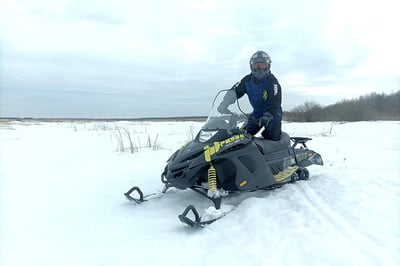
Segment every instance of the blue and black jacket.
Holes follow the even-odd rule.
[[[282,120],[281,93],[281,87],[278,81],[275,76],[271,73],[270,73],[261,80],[257,80],[250,74],[246,75],[243,79],[232,87],[235,91],[238,99],[242,97],[245,94],[247,94],[250,103],[253,108],[253,114],[254,118],[259,119],[266,111],[273,115],[273,119],[271,124],[275,124],[277,122]]]

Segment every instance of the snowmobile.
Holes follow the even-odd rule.
[[[285,184],[308,179],[310,174],[306,167],[312,165],[323,165],[321,155],[307,148],[306,143],[312,138],[302,137],[291,137],[283,131],[279,141],[273,141],[250,135],[245,130],[249,117],[241,108],[238,99],[234,99],[234,104],[229,105],[228,112],[221,113],[218,108],[228,90],[221,90],[214,99],[210,113],[205,123],[194,139],[173,153],[168,160],[164,170],[161,175],[161,180],[164,185],[162,193],[173,187],[179,189],[190,189],[200,194],[214,203],[213,210],[213,215],[200,215],[197,209],[192,205],[187,206],[183,213],[178,216],[181,222],[193,227],[202,227],[216,221],[234,208],[221,208],[222,199],[234,193],[261,190],[270,190],[281,187]],[[135,186],[124,194],[128,199],[137,203],[142,203],[155,194],[144,195],[140,188]],[[131,195],[137,193],[136,197]]]

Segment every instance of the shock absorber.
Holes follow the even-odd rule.
[[[210,193],[215,194],[217,191],[217,179],[216,170],[212,164],[210,164],[210,166],[208,170],[208,188]]]

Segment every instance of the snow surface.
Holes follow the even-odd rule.
[[[116,123],[82,122],[44,123],[24,122],[0,123],[0,175],[1,179],[0,254],[0,266],[67,265],[303,265],[400,265],[400,122],[377,122],[348,123],[285,123],[282,128],[293,136],[313,137],[308,146],[322,155],[325,166],[310,166],[310,180],[287,185],[274,191],[259,191],[236,196],[243,201],[234,211],[215,223],[199,230],[194,230],[180,223],[177,217],[189,203],[201,210],[207,209],[212,203],[190,190],[171,190],[163,197],[138,205],[128,202],[123,195],[133,184],[139,186],[147,193],[161,189],[160,175],[169,156],[192,137],[201,128],[202,122],[120,122]],[[117,151],[116,125],[130,131],[138,151],[134,153]],[[157,138],[158,150],[145,147],[149,137],[152,143]],[[129,146],[125,135],[125,148]]]

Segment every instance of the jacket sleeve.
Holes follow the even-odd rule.
[[[237,98],[238,99],[239,99],[246,93],[245,78],[247,77],[243,78],[240,82],[235,83],[231,89],[235,90]]]
[[[232,88],[228,90],[224,96],[223,100],[218,107],[218,111],[221,113],[227,112],[226,111],[227,107],[235,102],[235,100],[240,98],[244,95],[245,91],[245,86],[243,80],[243,79],[239,82],[238,82],[232,86]]]
[[[271,82],[268,87],[269,101],[268,105],[267,112],[271,113],[274,117],[274,121],[275,119],[279,119],[283,116],[282,115],[281,99],[282,99],[281,87],[277,79],[274,77],[271,81]]]

